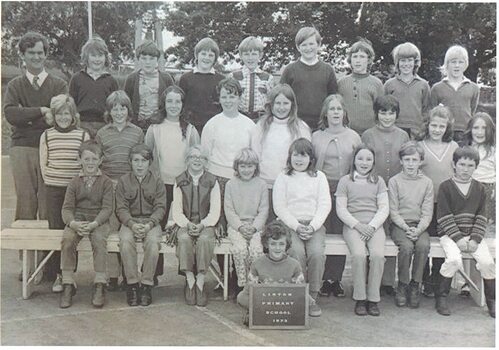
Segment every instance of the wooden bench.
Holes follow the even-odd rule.
[[[47,221],[21,220],[14,222],[10,228],[1,231],[1,249],[7,249],[22,250],[23,254],[22,260],[23,268],[23,287],[22,292],[24,300],[30,297],[31,291],[31,284],[37,274],[48,260],[53,251],[60,250],[62,234],[63,230],[49,230]],[[215,254],[224,255],[223,280],[222,282],[219,274],[212,266],[210,270],[224,290],[224,300],[228,299],[228,274],[231,243],[225,238],[221,243],[215,246]],[[325,255],[350,255],[349,249],[341,235],[326,235]],[[478,292],[471,288],[471,296],[478,305],[483,306],[485,302],[483,291],[483,283],[480,273],[476,269],[475,264],[471,262],[468,273],[471,279],[479,288]],[[429,258],[445,258],[445,254],[437,238],[432,236]],[[388,236],[385,243],[385,257],[396,257],[398,253],[398,248]],[[111,234],[108,239],[108,252],[119,252],[119,239],[117,234]],[[52,252],[41,263],[36,266],[35,254],[36,250],[48,250]],[[78,251],[92,251],[89,239],[84,237],[78,246]],[[160,253],[175,253],[175,248],[170,246],[163,240]],[[495,239],[486,239],[492,254],[495,258]],[[463,254],[464,259],[472,259],[471,255]],[[142,244],[138,243],[138,252],[142,252]],[[30,268],[35,265],[35,271],[29,274]]]

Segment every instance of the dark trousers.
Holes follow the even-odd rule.
[[[432,262],[431,271],[430,270],[430,262],[428,258],[423,271],[423,282],[431,284],[433,279],[439,276],[440,269],[445,260],[444,258],[432,258]],[[427,231],[430,237],[438,237],[437,231],[436,210],[437,204],[436,206],[436,202],[434,206],[433,216]]]

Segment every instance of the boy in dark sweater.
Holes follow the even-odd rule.
[[[281,77],[280,83],[290,85],[295,93],[298,107],[298,116],[308,124],[312,130],[317,129],[321,108],[324,100],[328,95],[336,93],[338,88],[335,72],[331,65],[319,60],[318,51],[321,45],[321,37],[318,31],[312,27],[303,27],[297,33],[295,39],[296,47],[300,54],[300,59],[287,65],[284,70]]]
[[[440,282],[436,294],[436,308],[438,313],[445,316],[450,316],[450,311],[447,304],[447,299],[454,274],[463,268],[462,253],[469,253],[477,262],[476,266],[483,278],[486,301],[490,316],[495,318],[495,263],[484,238],[487,221],[485,211],[486,196],[485,189],[481,184],[472,178],[472,174],[478,165],[480,160],[478,152],[469,146],[456,149],[453,155],[454,176],[441,184],[439,189],[437,203],[437,228],[441,244],[446,256],[445,261],[440,270]]]
[[[41,33],[29,32],[22,36],[19,42],[19,53],[26,66],[26,73],[15,78],[8,83],[4,99],[4,114],[12,129],[10,156],[17,200],[15,219],[33,220],[37,218],[37,212],[40,219],[46,219],[45,194],[45,189],[40,169],[39,150],[40,135],[50,126],[46,123],[46,118],[51,116],[49,107],[52,97],[62,94],[67,92],[67,85],[65,81],[46,72],[44,66],[49,47],[47,39]]]
[[[203,38],[195,45],[194,52],[196,66],[193,71],[183,74],[179,81],[179,85],[185,93],[185,109],[186,115],[191,124],[193,124],[201,135],[203,128],[207,121],[215,115],[220,113],[222,110],[218,102],[218,95],[216,89],[217,85],[225,77],[215,71],[214,67],[219,56],[219,47],[213,39],[209,38]]]
[[[65,224],[61,246],[61,263],[63,290],[60,301],[60,308],[66,308],[72,306],[72,297],[76,292],[75,284],[73,276],[76,263],[76,249],[80,240],[85,236],[89,237],[92,246],[95,275],[92,297],[92,304],[96,307],[103,307],[105,299],[105,286],[107,282],[106,270],[107,250],[107,237],[110,231],[109,218],[112,212],[113,192],[113,185],[111,180],[100,171],[99,166],[102,161],[102,151],[99,145],[94,141],[85,141],[81,146],[79,152],[79,158],[82,168],[80,174],[73,178],[67,188],[62,209],[62,217]]]
[[[131,306],[143,305],[148,306],[152,301],[151,289],[154,284],[154,272],[158,259],[162,232],[160,223],[165,214],[166,206],[166,190],[163,183],[149,168],[152,161],[152,152],[145,144],[138,144],[131,149],[129,159],[133,171],[124,175],[119,179],[116,190],[116,213],[122,225],[119,232],[120,240],[120,251],[127,281],[127,303]],[[144,257],[142,277],[138,276],[136,241],[143,241]]]

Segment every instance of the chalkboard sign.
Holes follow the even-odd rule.
[[[264,284],[250,285],[250,295],[249,310],[250,314],[249,321],[249,329],[309,329],[308,302],[308,284],[286,284],[276,283],[274,284]]]

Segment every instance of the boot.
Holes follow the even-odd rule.
[[[127,293],[126,291],[127,302],[129,306],[138,306],[138,301],[139,297],[138,295],[139,291],[139,287],[138,283],[134,283],[136,284],[131,284],[127,286]]]
[[[95,307],[99,308],[103,306],[105,301],[105,287],[104,283],[95,283],[94,286],[92,296],[92,303]]]
[[[76,293],[76,289],[73,284],[63,284],[63,289],[60,300],[60,308],[67,308],[71,306],[72,304],[72,298]]]
[[[420,285],[417,281],[412,280],[409,285],[409,297],[408,304],[410,308],[418,308],[420,303]]]
[[[438,313],[445,316],[450,316],[451,314],[450,310],[447,303],[447,297],[449,293],[452,280],[452,278],[448,278],[443,276],[439,273],[437,288],[435,292],[436,304],[436,308]]]
[[[151,304],[152,302],[152,286],[148,285],[143,285],[141,286],[140,297],[140,305],[143,306],[147,306]]]
[[[483,279],[484,285],[484,291],[489,314],[492,318],[495,318],[495,279]]]
[[[396,306],[401,307],[405,306],[407,303],[407,295],[408,285],[399,281],[398,286],[396,290],[395,301]]]

